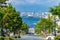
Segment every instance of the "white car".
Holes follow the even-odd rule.
[[[54,40],[54,36],[50,35],[46,37],[46,40]]]

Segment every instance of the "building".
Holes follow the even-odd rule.
[[[29,29],[28,33],[30,34],[34,34],[35,32],[34,28],[29,28]]]

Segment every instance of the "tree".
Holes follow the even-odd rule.
[[[45,18],[41,18],[40,21],[39,20],[35,27],[35,30],[37,34],[40,34],[42,30],[45,30],[45,21],[46,19]]]
[[[53,18],[54,17],[50,16],[50,14],[48,14],[48,18],[41,18],[40,21],[39,20],[35,27],[35,30],[38,35],[39,33],[40,35],[41,31],[51,33],[53,29],[54,25],[53,27]]]
[[[6,6],[7,3],[5,2],[9,0],[0,0],[0,6],[3,6],[1,7]]]
[[[0,29],[2,31],[0,31],[2,36],[4,36],[4,32],[2,28],[4,28],[2,26],[4,25],[1,25],[2,21],[3,13],[2,13],[0,9]],[[5,7],[6,3],[7,0],[0,0],[0,8],[1,10],[1,7]]]
[[[60,4],[56,6],[50,8],[49,12],[51,12],[53,16],[54,15],[54,16],[58,16],[60,20]],[[57,27],[54,27],[57,28]],[[56,28],[55,31],[56,31]],[[59,27],[58,28],[59,29]],[[55,33],[56,34],[56,32]],[[56,22],[55,22],[56,23]],[[55,25],[56,26],[56,25]],[[58,30],[59,31],[59,30]]]
[[[49,12],[50,12],[54,15],[58,15],[59,19],[60,17],[60,4],[56,6],[50,8]]]
[[[0,26],[4,29],[9,29],[9,30],[14,32],[18,30],[20,30],[20,29],[22,25],[22,18],[20,17],[20,13],[15,10],[15,7],[14,9],[10,3],[8,6],[4,7],[0,7],[1,8],[0,11],[0,15],[4,15],[0,17],[2,17],[0,22]]]
[[[9,0],[0,0],[0,4],[3,4],[7,1]]]
[[[29,26],[27,24],[23,22],[22,25],[21,30],[25,32],[26,33],[28,33]]]

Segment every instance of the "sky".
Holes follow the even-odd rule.
[[[8,3],[10,2],[13,6],[14,7],[15,7],[17,11],[24,12],[35,12],[33,11],[38,12],[46,12],[50,9],[49,8],[59,4],[60,2],[60,0],[10,0]]]

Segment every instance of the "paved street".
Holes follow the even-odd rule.
[[[22,36],[22,37],[18,39],[14,39],[17,40],[46,40],[44,39],[39,36],[32,36],[24,35],[26,36]]]

